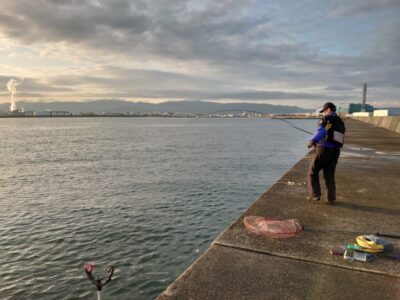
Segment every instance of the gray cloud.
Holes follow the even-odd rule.
[[[219,86],[227,83],[221,80],[204,76],[153,70],[133,69],[111,66],[107,66],[98,70],[99,75],[61,76],[54,77],[49,80],[49,85],[68,86],[72,88],[83,84],[89,84],[112,90],[129,90],[131,91],[141,89],[156,90],[170,90],[185,89],[189,90],[204,89],[218,89]],[[158,92],[153,94],[157,96]],[[102,76],[101,74],[107,75]]]
[[[99,72],[101,73],[108,74],[108,77],[94,76],[62,76],[53,78],[49,83],[53,85],[62,85],[72,87],[87,84],[97,85],[109,91],[100,96],[107,98],[127,98],[131,97],[144,98],[185,99],[190,100],[219,100],[223,99],[240,100],[268,100],[291,99],[304,99],[308,100],[319,99],[326,99],[330,96],[323,93],[304,93],[262,90],[255,90],[245,89],[232,85],[228,93],[225,86],[229,85],[230,79],[226,80],[210,78],[200,76],[186,75],[179,73],[155,71],[136,69],[130,69],[118,67],[106,67]],[[97,96],[95,94],[86,96]],[[154,81],[158,84],[154,86]]]
[[[247,45],[246,39],[245,34],[268,21],[267,16],[240,16],[246,8],[247,1],[226,1],[225,5],[215,4],[198,11],[190,9],[188,1],[168,1],[146,2],[137,1],[135,5],[128,1],[103,1],[100,6],[93,6],[91,1],[62,1],[40,0],[34,2],[27,0],[0,4],[3,12],[0,16],[0,25],[3,32],[7,35],[24,43],[66,41],[79,44],[106,51],[118,51],[129,55],[166,56],[183,59],[196,59],[217,60],[224,59],[245,60],[243,56],[247,50],[252,57],[268,58],[275,59],[277,54],[270,51],[260,51],[258,46]],[[239,47],[234,46],[241,42],[245,42]]]
[[[115,36],[114,42],[118,42],[117,33],[119,32],[126,37],[144,32],[148,25],[148,18],[135,10],[135,6],[125,1],[104,2],[108,5],[97,6],[93,5],[93,1],[59,1],[45,0],[29,1],[21,0],[23,1],[6,2],[0,4],[3,12],[0,16],[0,25],[5,33],[9,36],[26,43],[43,42],[53,42],[64,41],[75,42],[86,44],[94,43],[98,38]]]
[[[222,92],[194,90],[153,90],[149,91],[143,90],[136,90],[129,92],[117,92],[104,94],[103,97],[110,98],[124,98],[129,97],[133,94],[141,98],[152,98],[156,95],[161,98],[172,99],[199,100],[225,100],[223,99],[236,100],[252,101],[259,100],[280,100],[284,99],[295,100],[317,100],[333,98],[323,94],[301,93],[292,93],[277,91],[242,90],[238,90],[227,93],[226,92]]]
[[[331,91],[351,91],[355,89],[354,87],[342,86],[329,86],[324,89],[324,90]]]
[[[71,88],[64,86],[49,85],[41,82],[37,79],[33,78],[20,78],[12,75],[6,76],[8,75],[0,75],[0,89],[6,90],[6,85],[8,81],[12,78],[16,79],[22,83],[17,87],[17,95],[18,97],[22,96],[31,97],[47,93],[60,92],[70,92],[74,91]]]
[[[353,0],[351,1],[342,0],[338,1],[335,1],[335,7],[330,15],[337,16],[348,16],[352,15],[373,13],[386,10],[390,10],[396,8],[398,9],[400,6],[400,2],[397,0]]]

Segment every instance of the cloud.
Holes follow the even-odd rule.
[[[242,89],[232,85],[229,92],[225,90],[230,80],[210,78],[203,76],[170,72],[138,69],[130,69],[118,67],[106,67],[100,70],[99,74],[107,74],[107,77],[101,76],[61,76],[50,79],[49,84],[60,86],[67,86],[71,88],[84,85],[90,85],[98,87],[108,92],[103,93],[101,97],[130,98],[134,97],[141,98],[160,98],[169,99],[169,98],[194,100],[200,99],[207,100],[218,100],[225,99],[238,100],[242,99],[247,100],[296,99],[319,99],[324,96],[322,94],[304,93],[288,92],[264,90],[256,90]],[[158,83],[154,87],[154,82]]]
[[[332,91],[351,91],[355,89],[354,87],[342,86],[328,86],[323,90]]]
[[[61,1],[39,0],[35,2],[23,0],[16,2],[8,2],[0,4],[3,12],[0,16],[0,25],[3,32],[9,37],[26,44],[49,42],[67,42],[83,48],[87,47],[105,52],[120,53],[133,56],[138,55],[146,57],[169,57],[173,59],[244,60],[244,55],[247,50],[253,57],[266,58],[274,58],[276,53],[260,49],[257,45],[249,45],[246,40],[246,35],[269,21],[268,17],[259,13],[246,15],[248,9],[247,5],[249,1],[227,1],[217,4],[209,4],[197,9],[191,8],[189,1],[157,1],[157,5],[150,1],[138,1],[133,4],[128,1],[104,1],[95,6],[92,1]]]
[[[130,97],[133,93],[138,98],[154,98],[156,94],[157,97],[166,99],[199,100],[233,100],[254,101],[279,100],[283,99],[288,100],[311,100],[316,99],[320,100],[329,98],[325,95],[308,93],[290,93],[278,91],[240,90],[232,91],[228,93],[211,91],[210,92],[198,90],[150,90],[137,90],[126,93],[126,92],[107,93],[102,96],[106,98],[125,98]]]
[[[23,78],[23,85],[18,86],[18,97],[28,96],[36,96],[42,94],[56,92],[69,92],[73,91],[69,88],[64,86],[59,87],[54,85],[50,85],[41,82],[37,79],[33,78]],[[16,78],[16,76],[10,75],[11,76],[4,75],[0,75],[0,86],[5,88],[8,81],[12,78]]]
[[[400,7],[400,2],[397,0],[353,0],[351,1],[342,0],[338,1],[334,1],[336,5],[331,14],[331,15],[336,16],[348,16],[362,14],[368,14],[386,10],[397,9]]]

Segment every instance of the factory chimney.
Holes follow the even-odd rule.
[[[367,85],[368,84],[364,83],[363,88],[363,98],[361,111],[364,112],[365,112],[366,101]]]

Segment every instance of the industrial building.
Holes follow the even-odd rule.
[[[337,111],[340,115],[353,114],[351,113],[358,112],[363,112],[361,111],[367,112],[371,112],[371,114],[374,110],[374,107],[370,105],[366,104],[365,103],[364,110],[363,109],[363,104],[361,103],[341,103],[338,108]]]

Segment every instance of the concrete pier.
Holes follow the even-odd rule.
[[[209,249],[156,299],[162,300],[173,299],[346,299],[400,299],[400,261],[392,258],[380,257],[372,262],[352,262],[345,260],[340,256],[332,256],[329,251],[332,247],[348,243],[354,243],[357,234],[385,233],[400,234],[400,134],[352,119],[346,119],[347,132],[346,137],[346,145],[342,152],[336,172],[337,190],[337,206],[330,206],[321,201],[306,200],[306,175],[311,153],[304,157],[213,242]],[[306,230],[293,238],[281,239],[270,239],[255,235],[247,231],[243,224],[243,218],[248,215],[257,215],[298,219],[302,225],[313,229]],[[400,239],[388,239],[394,243],[396,251],[400,253]]]

